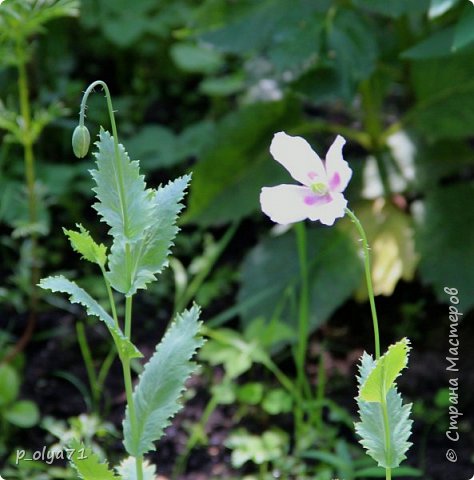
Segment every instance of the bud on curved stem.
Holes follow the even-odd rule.
[[[72,136],[72,145],[74,154],[78,158],[82,158],[86,156],[88,152],[90,144],[90,135],[89,131],[85,125],[78,125],[75,129]]]

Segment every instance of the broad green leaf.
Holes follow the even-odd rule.
[[[186,72],[209,74],[215,73],[219,70],[223,63],[222,54],[211,47],[207,47],[186,42],[174,44],[170,51],[171,56],[177,66]]]
[[[300,75],[316,62],[322,42],[321,33],[324,29],[326,13],[330,6],[330,1],[292,0],[266,0],[259,2],[249,3],[247,8],[240,6],[241,13],[235,12],[226,19],[221,21],[221,27],[202,34],[201,38],[207,43],[211,43],[216,49],[246,57],[250,54],[254,57],[262,57],[268,62],[268,66],[274,70],[276,76],[290,70],[295,78]],[[297,38],[298,42],[293,41]]]
[[[109,469],[107,463],[102,463],[96,454],[92,450],[76,440],[73,440],[66,451],[70,457],[70,462],[79,475],[82,480],[119,480],[120,477],[116,476],[113,471]]]
[[[411,183],[411,188],[416,192],[425,192],[439,189],[440,184],[445,183],[447,179],[456,177],[461,172],[471,167],[473,162],[472,153],[472,149],[468,142],[461,142],[454,140],[442,140],[437,142],[421,143],[419,142],[414,161],[415,174]],[[461,191],[465,187],[460,187]]]
[[[136,461],[134,457],[128,457],[124,459],[116,469],[117,472],[120,476],[121,480],[137,480],[136,465]],[[143,463],[143,475],[142,480],[154,480],[158,477],[156,477],[155,467],[146,460]]]
[[[268,149],[274,132],[284,128],[292,122],[297,114],[295,109],[284,102],[266,102],[247,106],[225,116],[217,127],[213,137],[215,142],[207,146],[206,151],[194,168],[188,209],[183,218],[185,222],[194,222],[205,226],[218,225],[242,218],[258,208],[258,198],[261,187],[268,181],[276,180],[281,181],[289,176],[276,162],[270,160]]]
[[[454,27],[449,27],[438,31],[422,39],[420,42],[401,53],[401,57],[406,59],[419,60],[443,57],[445,56],[452,55],[452,49],[454,34]]]
[[[165,429],[170,423],[171,418],[179,411],[182,406],[179,401],[185,387],[185,382],[194,371],[197,366],[191,359],[204,341],[199,334],[200,326],[198,319],[200,312],[199,307],[195,306],[176,318],[157,347],[154,354],[146,365],[133,394],[136,417],[136,429],[132,432],[129,407],[127,407],[124,423],[124,444],[128,453],[133,456],[141,456],[154,448],[153,443],[161,438]]]
[[[367,78],[374,72],[378,54],[378,44],[373,25],[364,17],[349,10],[339,9],[329,27],[327,37],[327,42],[334,58],[333,62],[342,86],[343,91],[346,98],[350,98],[358,82]]]
[[[410,436],[413,422],[409,418],[411,411],[412,404],[403,405],[401,396],[395,387],[389,389],[387,396],[387,406],[390,430],[390,450],[385,442],[384,425],[381,403],[367,402],[358,397],[357,401],[359,409],[360,421],[355,424],[356,433],[361,437],[360,442],[370,456],[382,467],[397,468],[406,457],[406,453],[412,444],[408,441]],[[364,352],[359,370],[358,384],[360,389],[364,385],[376,367],[376,363],[371,356]]]
[[[432,19],[436,18],[442,15],[452,8],[455,5],[460,1],[458,0],[431,0],[430,6],[428,14],[429,18]]]
[[[474,41],[474,9],[471,3],[466,6],[455,28],[455,32],[454,37],[452,48],[453,51],[457,51],[462,48],[473,43]]]
[[[19,392],[20,384],[19,377],[16,371],[10,365],[6,364],[0,364],[0,407],[7,405],[12,402],[17,398]]]
[[[173,166],[192,157],[198,157],[207,145],[213,142],[214,133],[215,127],[213,122],[205,120],[190,125],[177,135],[171,129],[158,125],[146,125],[140,129],[131,137],[127,141],[127,147],[132,157],[140,159],[140,167],[152,170]]]
[[[354,4],[370,11],[391,17],[396,18],[406,14],[425,12],[429,5],[429,0],[419,0],[415,1],[409,0],[355,0]]]
[[[440,302],[449,302],[449,297],[444,291],[445,287],[458,289],[461,304],[460,311],[466,311],[474,306],[474,252],[472,245],[474,245],[474,210],[471,206],[474,195],[474,187],[468,184],[454,183],[448,186],[440,187],[427,192],[425,199],[419,201],[414,204],[415,229],[416,233],[415,237],[417,249],[420,254],[420,272],[422,280],[425,284],[432,285]],[[472,165],[472,152],[469,157]]]
[[[30,428],[37,424],[39,420],[40,416],[39,411],[35,403],[27,400],[21,400],[16,402],[4,411],[4,416],[6,420],[18,427],[25,428]]]
[[[369,373],[360,388],[359,395],[360,399],[366,402],[373,402],[382,403],[385,399],[389,390],[392,388],[396,379],[407,365],[408,361],[408,355],[410,348],[410,343],[408,339],[404,338],[395,344],[391,345],[386,353],[376,361],[375,367]]]
[[[129,15],[130,0],[115,0],[111,2],[97,2],[93,0],[82,0],[80,21],[88,30],[93,29],[99,30],[114,45],[122,48],[127,47],[132,48],[143,44],[142,39],[146,36],[159,39],[166,39],[180,29],[190,20],[192,13],[189,6],[184,2],[162,2],[158,3],[154,0],[140,0],[133,5],[133,16]]]
[[[199,87],[199,91],[206,95],[218,97],[223,97],[231,95],[243,90],[245,83],[245,79],[241,72],[239,72],[224,76],[207,78],[200,83]]]
[[[96,158],[97,169],[90,172],[97,185],[94,189],[98,202],[93,205],[103,221],[110,226],[110,234],[116,239],[131,241],[141,238],[143,231],[153,223],[152,213],[153,205],[150,199],[153,194],[152,190],[146,188],[144,177],[140,175],[138,162],[130,160],[123,146],[119,144],[119,159],[117,164],[114,147],[114,139],[107,131],[100,129],[99,140],[96,144],[99,151],[93,154]]]
[[[266,239],[249,252],[241,267],[241,285],[238,295],[238,302],[247,305],[242,311],[242,324],[247,325],[257,318],[263,318],[269,323],[273,316],[284,321],[293,329],[296,325],[297,313],[295,309],[297,304],[300,286],[300,273],[297,248],[294,230],[282,236]],[[335,310],[347,300],[360,283],[363,273],[361,260],[357,249],[349,235],[336,229],[313,228],[308,230],[308,250],[307,255],[310,279],[310,328],[314,329],[323,324]]]
[[[107,249],[105,245],[96,243],[91,236],[89,232],[80,224],[77,224],[78,231],[69,230],[63,229],[63,231],[70,241],[73,249],[77,252],[81,254],[83,258],[102,267],[105,265],[107,258]]]
[[[441,61],[437,59],[425,60],[413,62],[411,70],[413,85],[418,103],[407,114],[405,119],[430,138],[458,138],[473,134],[471,126],[474,122],[474,105],[472,100],[474,93],[474,78],[472,74],[474,70],[474,56],[466,54],[446,57]]]
[[[125,355],[129,358],[138,358],[142,356],[135,346],[131,342],[122,332],[120,328],[115,323],[112,317],[84,290],[61,275],[59,276],[53,276],[42,279],[39,284],[41,288],[57,292],[68,294],[71,303],[77,303],[83,305],[86,309],[87,313],[97,317],[105,323],[111,334],[114,338],[121,354]]]
[[[185,175],[152,192],[148,201],[152,206],[151,215],[152,219],[140,237],[132,242],[127,242],[122,238],[115,238],[109,257],[109,270],[107,277],[113,287],[117,290],[129,296],[133,295],[139,289],[144,289],[149,282],[156,280],[155,275],[161,272],[168,263],[168,259],[174,239],[179,229],[176,224],[179,212],[183,209],[182,200],[191,177],[189,175]],[[126,248],[129,248],[129,257],[132,268],[128,270]]]

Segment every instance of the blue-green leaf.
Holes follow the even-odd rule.
[[[123,146],[119,145],[119,157],[118,162],[115,156],[114,138],[107,132],[101,129],[99,136],[99,140],[96,144],[98,148],[98,152],[94,154],[96,158],[97,170],[92,170],[91,173],[97,185],[94,189],[98,201],[94,206],[103,221],[110,226],[110,233],[113,237],[130,241],[140,238],[143,232],[152,222],[152,215],[153,205],[149,198],[153,195],[152,189],[147,189],[143,177],[139,172],[139,162],[130,160]]]
[[[390,430],[390,449],[386,446],[382,408],[380,403],[362,401],[360,397],[356,399],[359,407],[360,422],[355,424],[356,433],[361,437],[360,442],[370,456],[382,467],[397,468],[406,457],[406,453],[412,444],[408,441],[411,434],[412,422],[409,418],[411,411],[412,404],[403,405],[401,396],[394,387],[387,392],[387,406]],[[374,370],[376,363],[371,356],[364,352],[359,369],[358,383],[360,388],[366,381],[370,374]]]
[[[124,459],[116,469],[122,480],[137,480],[136,465],[136,461],[134,457],[128,457]],[[142,480],[154,480],[157,478],[156,475],[155,467],[146,460],[143,463],[142,474],[143,472]]]
[[[122,332],[120,328],[115,323],[113,319],[88,293],[73,282],[60,275],[45,278],[40,281],[39,286],[44,289],[68,294],[71,303],[77,303],[83,305],[86,309],[87,313],[97,317],[105,323],[111,334],[114,338],[121,354],[125,355],[129,358],[137,358],[142,356],[138,350]]]
[[[109,271],[107,277],[113,287],[128,296],[133,295],[139,289],[144,289],[148,283],[156,279],[155,275],[159,273],[167,264],[173,240],[179,230],[176,224],[177,217],[183,206],[181,202],[191,177],[186,175],[162,187],[151,195],[149,201],[153,208],[152,212],[152,220],[139,238],[132,242],[128,242],[121,238],[115,239],[109,257]],[[128,247],[131,268],[128,268],[126,260],[126,251]]]
[[[80,478],[84,480],[120,480],[108,467],[107,463],[101,463],[99,458],[91,449],[86,447],[81,443],[75,440],[70,443],[70,448],[66,449],[69,458],[72,465],[79,475]]]
[[[169,328],[150,360],[145,366],[133,395],[136,416],[134,429],[131,428],[131,410],[127,407],[124,423],[124,444],[128,453],[133,456],[141,456],[154,448],[153,443],[162,437],[164,429],[170,424],[170,419],[180,410],[181,406],[179,400],[184,389],[185,380],[195,371],[196,365],[191,359],[197,350],[203,343],[203,339],[199,334],[200,324],[198,320],[200,312],[199,307],[195,306],[179,315]]]

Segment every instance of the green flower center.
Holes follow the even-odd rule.
[[[311,187],[312,192],[316,194],[317,195],[322,195],[320,196],[327,194],[329,190],[327,185],[323,182],[316,182],[312,184],[311,183],[310,189]]]

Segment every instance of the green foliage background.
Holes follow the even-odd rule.
[[[78,221],[87,226],[95,239],[103,240],[103,225],[97,223],[90,206],[93,201],[88,170],[94,168],[93,158],[75,159],[70,144],[82,93],[92,80],[106,80],[113,94],[121,141],[155,185],[192,172],[191,184],[180,226],[185,232],[177,239],[176,252],[185,262],[171,261],[173,275],[209,273],[203,265],[222,254],[220,262],[196,293],[206,322],[214,326],[233,319],[247,337],[264,338],[271,353],[293,340],[300,283],[294,231],[275,228],[259,209],[260,188],[293,181],[271,157],[268,150],[274,132],[304,136],[322,157],[338,133],[346,137],[345,158],[355,172],[346,196],[366,227],[372,250],[375,292],[399,300],[397,287],[412,288],[431,299],[448,302],[444,287],[459,289],[460,311],[467,313],[474,305],[474,142],[474,8],[468,0],[170,0],[71,0],[44,0],[51,8],[47,18],[40,19],[32,8],[29,21],[18,25],[7,10],[14,5],[34,7],[34,0],[5,0],[0,6],[0,295],[2,313],[24,310],[31,256],[26,235],[33,230],[40,232],[38,245],[43,273],[82,270],[89,291],[101,297],[93,272],[73,259],[60,227],[73,228]],[[351,299],[366,300],[358,238],[346,218],[330,229],[318,224],[308,225],[308,252],[311,299],[311,327],[316,330]],[[33,140],[37,162],[37,226],[29,225],[23,166],[14,34],[21,28],[29,35],[26,52],[30,99],[36,112]],[[175,293],[166,277],[153,291],[150,309],[185,307],[200,284],[178,285]],[[101,95],[91,96],[86,120],[94,140],[98,140],[98,125],[109,126]],[[230,235],[221,246],[215,242],[228,231]],[[72,9],[78,16],[61,16]],[[245,370],[251,365],[245,352]]]
[[[247,259],[243,257],[238,300],[243,301],[265,283],[264,266],[256,276],[252,272],[276,249],[285,265],[272,274],[283,290],[291,286],[292,233],[269,241],[264,231],[271,225],[259,212],[258,194],[261,187],[291,181],[267,152],[273,133],[281,130],[305,136],[322,155],[337,132],[349,139],[344,153],[355,173],[348,194],[352,208],[365,214],[369,232],[379,257],[373,266],[377,293],[391,294],[400,280],[421,282],[434,290],[440,301],[445,301],[444,286],[458,287],[465,311],[474,305],[474,258],[473,253],[474,225],[471,205],[474,162],[470,141],[474,119],[474,10],[463,1],[293,0],[242,1],[208,0],[203,2],[139,0],[131,5],[128,1],[83,0],[76,18],[49,19],[47,35],[31,22],[28,67],[32,101],[46,112],[60,99],[64,109],[51,115],[37,145],[41,219],[47,231],[51,222],[68,225],[73,218],[87,217],[88,189],[84,187],[92,160],[77,161],[70,152],[69,136],[82,89],[94,78],[108,81],[114,95],[120,129],[132,158],[140,160],[143,167],[161,181],[193,170],[193,180],[183,224],[191,228],[216,229],[234,222],[243,222],[251,237]],[[4,236],[11,227],[18,229],[27,211],[22,196],[20,151],[7,127],[17,99],[10,20],[3,13],[0,56],[1,122],[4,132],[0,160],[0,218]],[[360,261],[347,243],[356,241],[340,221],[336,234],[314,224],[313,252],[325,251],[324,242],[332,245],[331,235],[341,236],[334,248],[334,266],[330,259],[313,269],[321,321],[355,292],[362,298]],[[350,273],[339,296],[326,295],[322,274],[337,277],[345,261]],[[272,302],[269,297],[240,311],[245,323],[268,310]],[[4,237],[3,266],[11,276],[17,262],[10,239]],[[58,249],[46,269],[64,264],[63,241],[54,235],[44,243]],[[104,110],[93,106],[102,99],[93,97],[88,119],[107,125]],[[2,7],[15,3],[7,0]]]

